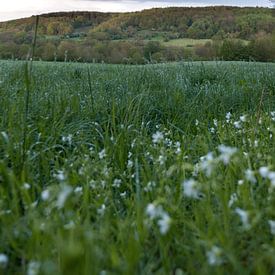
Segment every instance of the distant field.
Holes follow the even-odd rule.
[[[204,45],[208,42],[213,42],[213,40],[211,39],[194,39],[185,38],[181,39],[174,39],[167,42],[163,42],[163,45],[168,46],[173,46],[180,47],[191,48],[198,45]],[[248,45],[249,41],[247,40],[242,40],[242,39],[240,40],[243,44]]]
[[[203,45],[208,42],[212,42],[212,40],[210,39],[194,39],[184,38],[182,39],[174,39],[167,42],[163,42],[163,45],[168,46],[185,47],[193,47],[197,45]]]
[[[0,61],[0,274],[54,275],[127,274],[229,274],[250,275],[274,274],[275,268],[275,64],[232,62],[198,62],[137,66],[34,62],[32,68],[23,62]]]

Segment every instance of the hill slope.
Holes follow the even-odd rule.
[[[145,10],[140,12],[124,13],[77,12],[65,12],[45,14],[40,16],[40,34],[49,35],[71,34],[80,30],[85,26],[85,32],[95,29],[95,31],[105,31],[117,36],[132,36],[140,31],[160,31],[176,33],[182,37],[199,38],[210,38],[220,33],[229,33],[242,38],[248,38],[258,32],[263,31],[270,34],[275,27],[274,9],[260,8],[217,7],[207,7],[205,8],[164,8]],[[27,32],[31,30],[33,25],[34,18],[28,18],[4,22],[0,23],[0,32],[15,31],[23,31]]]
[[[185,58],[200,59],[222,57],[217,52],[217,46],[213,47],[212,41],[222,41],[229,39],[238,40],[238,45],[226,45],[226,51],[235,51],[231,47],[241,49],[241,53],[228,59],[248,59],[253,58],[261,61],[274,60],[273,54],[267,58],[257,58],[251,49],[245,49],[245,54],[241,48],[248,45],[249,41],[269,38],[268,42],[264,41],[266,46],[271,43],[270,38],[275,27],[275,9],[261,8],[220,7],[192,8],[160,8],[128,13],[73,12],[65,12],[45,14],[41,15],[38,32],[38,57],[44,60],[65,60],[102,61],[114,63],[120,63],[134,59],[136,63],[142,63],[146,60],[152,61],[152,59],[159,61],[166,60],[173,61]],[[26,58],[32,39],[35,17],[21,19],[0,23],[0,58]],[[268,51],[274,49],[269,46]]]

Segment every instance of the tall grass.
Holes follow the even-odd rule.
[[[189,63],[141,66],[89,65],[34,62],[32,72],[32,94],[29,98],[25,164],[22,170],[21,163],[22,135],[24,131],[25,107],[25,90],[26,78],[21,62],[3,62],[0,68],[0,274],[92,274],[273,274],[275,266],[274,217],[275,203],[274,191],[275,151],[274,141],[275,127],[275,64],[225,63]]]

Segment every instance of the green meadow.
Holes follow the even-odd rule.
[[[103,275],[120,274],[273,274],[275,270],[275,64],[267,63],[226,62],[178,63],[138,66],[94,64],[0,61],[0,274],[54,275],[97,274]]]
[[[208,42],[210,42],[211,44],[212,40],[210,39],[197,39],[184,38],[180,39],[173,39],[167,42],[162,43],[166,46],[172,46],[188,48],[188,47],[201,46],[205,45]]]

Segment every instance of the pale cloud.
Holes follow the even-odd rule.
[[[105,0],[101,1],[93,0],[20,0],[0,0],[0,21],[24,17],[48,12],[65,11],[77,11],[81,10],[90,11],[104,11],[115,12],[136,11],[156,7],[181,6],[191,6],[195,7],[198,6],[221,5],[246,6],[253,6],[272,7],[270,0],[191,0],[181,1],[175,0],[171,1],[163,0],[149,0],[151,1],[143,0]]]

